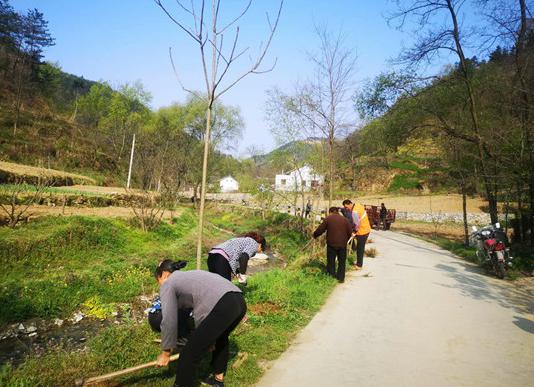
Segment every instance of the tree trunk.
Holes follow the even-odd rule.
[[[515,57],[516,69],[516,75],[520,85],[520,119],[524,141],[527,152],[526,159],[522,164],[527,166],[527,183],[529,195],[527,215],[527,228],[530,232],[530,243],[534,247],[534,172],[532,166],[534,163],[534,153],[531,135],[531,128],[529,124],[530,114],[530,108],[529,87],[525,78],[525,69],[528,64],[528,58],[525,58],[523,54],[526,47],[528,38],[527,29],[527,9],[526,0],[519,0],[520,14],[520,26],[516,43]]]
[[[333,198],[334,184],[334,141],[333,135],[332,133],[329,137],[329,194],[328,207],[329,209],[332,205]]]
[[[519,233],[519,239],[521,243],[523,243],[525,239],[525,231],[523,227],[523,209],[522,211],[523,204],[522,199],[521,184],[518,180],[517,185],[517,217],[518,227],[517,229]]]
[[[464,231],[464,244],[465,246],[469,246],[469,233],[468,229],[467,208],[467,204],[466,191],[465,182],[462,180],[461,184],[462,202],[463,219]]]
[[[482,138],[480,132],[480,128],[478,118],[478,112],[475,95],[472,86],[467,62],[465,57],[460,39],[459,27],[456,12],[451,0],[446,0],[453,24],[453,36],[456,48],[456,51],[460,61],[460,67],[462,71],[464,81],[468,95],[469,103],[469,108],[473,130],[475,133],[480,166],[482,178],[489,206],[491,223],[495,223],[498,221],[497,212],[497,200],[492,191],[492,183],[490,178],[487,173],[487,167],[485,161],[485,151]]]
[[[206,130],[204,138],[204,149],[202,173],[202,179],[200,201],[200,203],[198,233],[197,244],[197,269],[200,270],[201,266],[202,247],[203,237],[204,217],[205,199],[206,193],[208,161],[209,153],[211,131],[213,107],[213,96],[210,95],[208,104],[206,124]]]

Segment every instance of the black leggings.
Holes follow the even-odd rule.
[[[208,256],[208,269],[210,272],[218,274],[230,281],[231,281],[232,271],[229,263],[227,259],[223,255],[215,253],[215,254],[210,253]]]
[[[198,364],[211,345],[215,343],[215,349],[212,354],[212,359],[211,363],[214,374],[226,373],[229,356],[229,335],[236,327],[242,319],[246,312],[246,304],[242,293],[238,292],[228,292],[218,302],[213,309],[191,335],[187,343],[181,352],[177,364],[175,386],[185,387],[194,386]]]
[[[363,261],[365,249],[365,245],[369,234],[364,234],[366,235],[356,235],[357,244],[356,248],[356,252],[357,260],[356,264],[359,268],[363,266]]]

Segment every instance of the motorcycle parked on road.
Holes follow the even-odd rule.
[[[486,226],[478,230],[476,226],[472,226],[471,242],[477,249],[476,254],[480,264],[486,267],[491,267],[498,278],[503,279],[505,276],[507,269],[512,266],[512,262],[513,258],[510,253],[509,242],[506,234],[501,228],[499,222],[494,225]]]

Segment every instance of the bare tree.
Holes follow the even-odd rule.
[[[331,207],[336,176],[335,171],[335,146],[336,138],[345,133],[354,123],[350,106],[350,94],[353,84],[353,78],[356,67],[356,56],[353,50],[347,49],[344,45],[344,39],[342,34],[332,35],[325,27],[315,26],[315,33],[319,41],[318,52],[310,53],[309,57],[315,68],[314,78],[299,88],[292,101],[287,106],[301,116],[307,123],[310,130],[315,133],[319,133],[326,138],[328,150],[328,165],[329,187],[328,203]]]
[[[490,28],[485,29],[484,36],[488,37],[485,42],[487,47],[492,47],[497,43],[502,44],[506,47],[513,47],[514,69],[514,78],[511,93],[514,97],[513,101],[514,107],[510,109],[517,117],[519,124],[521,136],[518,159],[514,157],[511,165],[518,173],[518,180],[526,182],[529,208],[527,227],[531,230],[531,244],[534,245],[534,193],[534,169],[530,166],[534,165],[534,133],[532,127],[532,118],[531,110],[533,89],[531,79],[531,73],[528,69],[533,59],[533,49],[528,46],[532,44],[532,30],[528,28],[532,23],[532,9],[534,5],[533,1],[521,0],[508,1],[500,0],[479,0],[480,5],[485,9],[484,15],[490,22]],[[520,224],[522,224],[523,212],[521,207],[518,208]],[[525,235],[521,231],[521,239]],[[516,201],[521,202],[519,196]]]
[[[464,51],[465,41],[469,35],[468,31],[461,31],[462,21],[459,17],[466,0],[419,0],[403,1],[397,0],[398,11],[390,17],[389,21],[399,21],[398,27],[403,28],[408,18],[415,19],[418,29],[416,33],[418,39],[413,46],[403,51],[399,58],[399,62],[414,66],[425,62],[430,63],[441,52],[453,53],[459,61],[459,70],[465,89],[469,108],[471,133],[467,135],[458,131],[453,127],[442,120],[441,125],[447,129],[447,134],[472,142],[476,147],[478,154],[480,172],[488,202],[491,221],[497,223],[497,202],[495,181],[491,177],[486,160],[492,156],[491,152],[483,137],[479,115],[478,100],[472,80],[473,73]],[[445,25],[435,28],[444,18],[447,20]]]
[[[35,186],[26,184],[23,177],[15,178],[13,184],[9,185],[0,185],[0,208],[7,218],[7,225],[12,228],[15,228],[19,222],[31,216],[31,206],[39,202],[43,195],[51,184],[51,182],[43,178],[39,178]]]
[[[306,187],[302,169],[305,165],[310,165],[317,174],[317,165],[322,165],[324,141],[318,142],[308,137],[314,134],[310,122],[294,108],[295,104],[295,97],[283,93],[277,89],[269,90],[269,98],[266,104],[266,117],[272,133],[277,143],[283,146],[273,153],[270,159],[271,164],[278,169],[292,170],[295,175],[293,186],[286,191],[274,191],[276,198],[292,206],[296,216],[299,200],[301,212],[299,222],[300,229],[304,229],[304,211],[306,204],[306,195],[322,198],[322,183],[317,187]],[[317,153],[321,156],[319,160],[313,160]],[[320,178],[316,175],[315,177],[319,182]]]
[[[269,33],[266,42],[260,46],[259,54],[244,71],[227,81],[229,71],[240,57],[249,51],[249,47],[242,49],[238,48],[240,29],[238,23],[245,15],[251,6],[252,0],[248,0],[242,11],[227,24],[220,26],[220,0],[211,0],[211,27],[208,26],[210,13],[207,9],[206,0],[191,1],[190,6],[186,5],[180,0],[176,0],[179,17],[159,0],[154,0],[174,24],[191,38],[199,48],[203,71],[206,94],[206,125],[204,139],[204,149],[199,217],[199,226],[197,246],[197,269],[201,264],[201,255],[204,220],[204,211],[207,180],[207,172],[210,143],[213,108],[215,101],[232,88],[244,78],[251,74],[259,74],[271,71],[275,66],[262,70],[261,65],[266,55],[279,22],[283,1],[281,0],[276,17],[273,23],[268,16]],[[225,34],[229,33],[230,29],[235,29],[229,45],[225,46]],[[192,90],[182,85],[183,90],[203,98]],[[174,63],[171,50],[168,51],[174,68]],[[183,15],[190,20],[189,25],[184,19]]]
[[[165,212],[166,206],[168,202],[163,194],[153,192],[148,190],[136,191],[127,190],[127,192],[131,198],[129,204],[136,221],[143,231],[149,231],[154,229],[160,224]]]

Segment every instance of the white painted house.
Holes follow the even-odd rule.
[[[316,174],[310,166],[306,165],[298,169],[284,174],[278,174],[275,178],[275,190],[280,191],[299,191],[302,189],[305,191],[309,191],[317,188],[324,183],[324,176]]]
[[[219,183],[221,192],[226,193],[231,192],[235,192],[239,191],[239,185],[237,181],[232,177],[231,176],[227,176],[223,178],[222,178]]]

